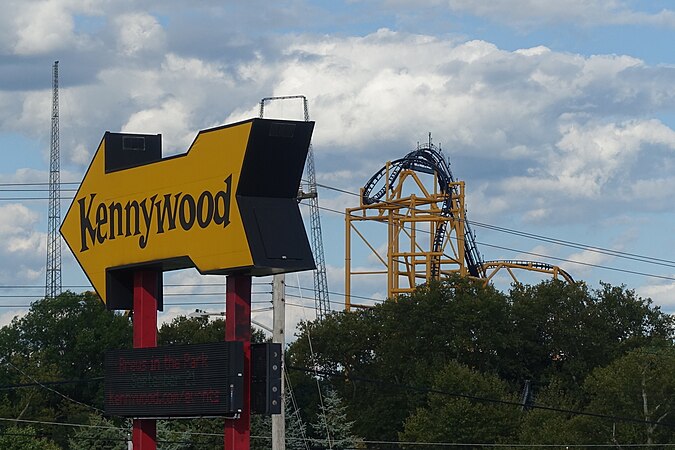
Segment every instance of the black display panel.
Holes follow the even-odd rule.
[[[107,351],[105,361],[105,414],[126,417],[175,417],[228,416],[241,412],[243,405],[243,344],[239,342],[219,342],[215,343]]]
[[[105,148],[105,169],[106,173],[135,167],[160,161],[162,158],[162,140],[160,135],[116,133],[106,132],[104,136]]]

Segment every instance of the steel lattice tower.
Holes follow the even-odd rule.
[[[306,182],[298,199],[309,199],[310,209],[311,246],[315,261],[316,267],[314,274],[315,307],[317,316],[320,319],[331,310],[328,291],[326,268],[323,245],[322,233],[319,209],[313,147],[311,143],[310,144],[306,161],[305,172],[307,182]],[[263,118],[265,103],[275,100],[302,99],[304,112],[304,121],[310,121],[307,97],[300,95],[295,96],[284,96],[263,98],[260,102],[260,117]]]
[[[60,217],[60,161],[59,138],[59,104],[58,81],[58,61],[54,61],[52,86],[53,98],[52,103],[51,126],[50,166],[49,185],[49,201],[47,247],[46,280],[45,298],[53,298],[59,295],[62,290],[61,263],[61,238],[59,233]]]

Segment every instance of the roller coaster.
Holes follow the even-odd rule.
[[[531,261],[507,260],[484,261],[478,249],[475,236],[466,217],[464,183],[454,178],[449,164],[443,156],[440,148],[433,144],[430,135],[428,141],[403,157],[389,162],[371,177],[361,190],[359,207],[346,209],[346,226],[345,291],[346,309],[363,306],[351,303],[351,285],[353,276],[366,275],[387,275],[387,298],[413,291],[417,284],[439,279],[454,273],[482,280],[487,284],[502,270],[506,271],[513,281],[519,283],[514,271],[523,270],[547,274],[555,278],[559,277],[570,283],[574,282],[573,278],[561,268],[547,263]],[[384,267],[380,269],[362,269],[352,267],[352,233],[360,239]],[[388,229],[388,239],[385,257],[378,251],[358,225],[363,222],[387,223]],[[434,179],[433,190],[428,190],[419,174],[431,175]]]

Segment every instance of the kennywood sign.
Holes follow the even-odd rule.
[[[177,228],[177,224],[183,231],[190,231],[194,225],[203,229],[208,227],[213,223],[226,228],[230,222],[231,182],[233,176],[229,175],[224,181],[224,189],[213,193],[205,189],[197,198],[188,193],[165,194],[161,197],[156,194],[149,198],[132,199],[123,204],[114,200],[108,203],[99,200],[96,193],[90,194],[89,198],[83,197],[77,200],[78,206],[81,240],[80,252],[84,252],[97,245],[103,245],[109,240],[129,238],[137,240],[139,249],[146,248],[151,233],[159,235]]]
[[[202,273],[267,275],[277,273],[314,269],[314,264],[297,203],[297,194],[313,128],[313,122],[253,119],[243,122],[200,131],[186,154],[161,159],[161,136],[106,133],[61,226],[61,233],[99,295],[112,308],[127,307],[109,298],[128,272],[142,266],[150,266],[165,270],[195,267]]]

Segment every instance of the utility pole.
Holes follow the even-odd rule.
[[[284,360],[285,346],[285,274],[279,274],[273,276],[273,343],[280,343],[282,348],[281,355],[282,366],[281,375],[281,414],[272,414],[272,450],[285,450],[285,364]]]

